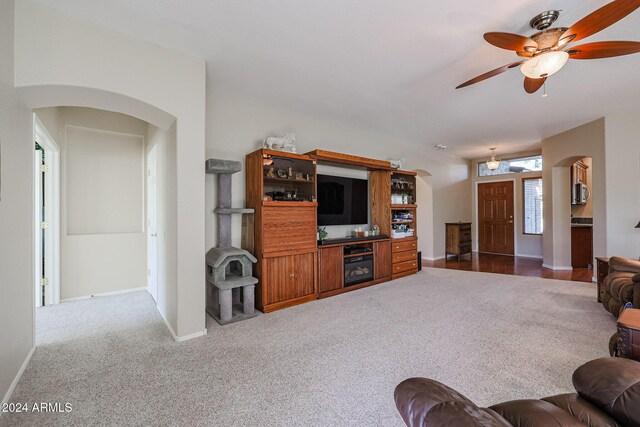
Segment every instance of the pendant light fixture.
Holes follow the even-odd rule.
[[[493,171],[497,169],[498,169],[499,166],[501,161],[495,157],[495,149],[497,148],[491,148],[490,151],[492,152],[491,157],[486,163],[488,169]]]

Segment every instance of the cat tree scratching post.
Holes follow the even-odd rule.
[[[222,325],[252,317],[256,315],[254,303],[255,284],[259,281],[252,276],[252,264],[258,261],[250,252],[231,246],[232,235],[231,231],[232,221],[231,216],[235,214],[251,214],[255,210],[242,208],[231,208],[232,188],[231,175],[242,170],[241,162],[236,161],[213,159],[207,159],[206,164],[206,173],[217,174],[217,207],[213,210],[217,215],[217,227],[218,231],[217,246],[209,250],[206,255],[207,269],[207,281],[213,286],[207,288],[207,312]],[[242,289],[242,310],[238,309],[234,315],[234,303],[240,303],[240,289]]]

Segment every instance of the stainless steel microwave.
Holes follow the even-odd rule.
[[[590,192],[588,188],[585,184],[581,183],[577,183],[573,185],[572,194],[572,204],[577,205],[583,205],[587,203],[587,201],[590,197]]]

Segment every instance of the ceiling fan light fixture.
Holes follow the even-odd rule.
[[[535,79],[545,78],[558,72],[566,63],[569,57],[569,53],[562,51],[552,51],[550,52],[543,53],[524,62],[520,68],[522,73],[527,77]]]
[[[490,151],[492,152],[491,157],[486,163],[488,169],[492,171],[497,170],[501,162],[500,160],[496,159],[495,154],[495,149],[497,148],[491,148]]]

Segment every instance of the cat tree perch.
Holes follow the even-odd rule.
[[[232,235],[231,229],[232,223],[232,215],[254,213],[253,209],[231,208],[232,183],[231,179],[233,174],[241,171],[242,167],[241,163],[237,161],[214,159],[207,159],[206,164],[206,173],[217,175],[217,207],[213,210],[217,215],[217,227],[218,231],[217,246],[209,250],[206,255],[207,271],[207,281],[212,286],[207,286],[207,312],[222,325],[253,317],[256,315],[254,300],[255,285],[259,280],[251,276],[252,264],[257,262],[256,258],[250,253],[244,249],[236,248],[231,245]]]

